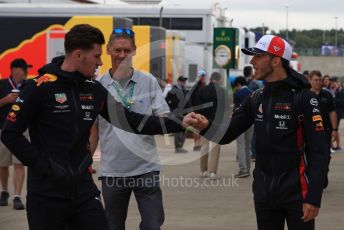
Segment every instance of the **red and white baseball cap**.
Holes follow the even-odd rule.
[[[290,45],[285,40],[280,37],[273,35],[263,35],[259,40],[255,46],[256,47],[241,49],[241,50],[244,54],[249,55],[262,54],[269,53],[282,58],[286,60],[290,61],[292,54],[292,49]]]

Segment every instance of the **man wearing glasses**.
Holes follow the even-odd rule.
[[[97,135],[92,135],[94,132],[99,134],[101,149],[101,159],[99,176],[102,183],[102,192],[105,204],[105,210],[109,223],[110,230],[124,230],[130,197],[133,192],[137,201],[141,217],[140,229],[151,230],[161,229],[160,228],[164,221],[164,211],[159,179],[160,166],[154,136],[142,135],[133,134],[114,127],[103,118],[99,117],[98,121],[93,125],[90,143],[98,143]],[[167,113],[170,111],[162,93],[161,89],[156,78],[150,74],[141,72],[136,70],[132,67],[132,57],[136,54],[136,49],[134,32],[129,29],[115,28],[109,39],[107,46],[107,54],[111,56],[112,67],[108,72],[98,79],[103,86],[120,102],[128,109],[132,111],[149,115],[159,115]],[[95,150],[95,145],[90,148]]]

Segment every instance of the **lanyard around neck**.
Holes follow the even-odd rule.
[[[8,78],[8,80],[12,88],[13,89],[17,89],[15,82],[13,82],[11,78],[12,77]]]
[[[129,84],[130,89],[129,94],[128,96],[125,96],[124,89],[122,89],[120,85],[115,81],[114,81],[112,85],[115,88],[116,92],[120,99],[123,105],[129,110],[130,110],[131,106],[134,102],[132,99],[134,91],[135,84],[133,83],[135,82],[130,81]]]

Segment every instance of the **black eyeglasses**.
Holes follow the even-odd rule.
[[[132,38],[133,36],[134,38],[134,33],[135,35],[134,31],[133,31],[130,29],[119,28],[115,28],[113,31],[113,34],[116,35],[125,34]]]

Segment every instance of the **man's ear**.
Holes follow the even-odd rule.
[[[282,65],[282,59],[279,57],[274,57],[271,62],[273,67],[283,66]]]
[[[82,58],[82,51],[79,49],[77,49],[73,51],[71,55],[76,59],[79,60]]]

